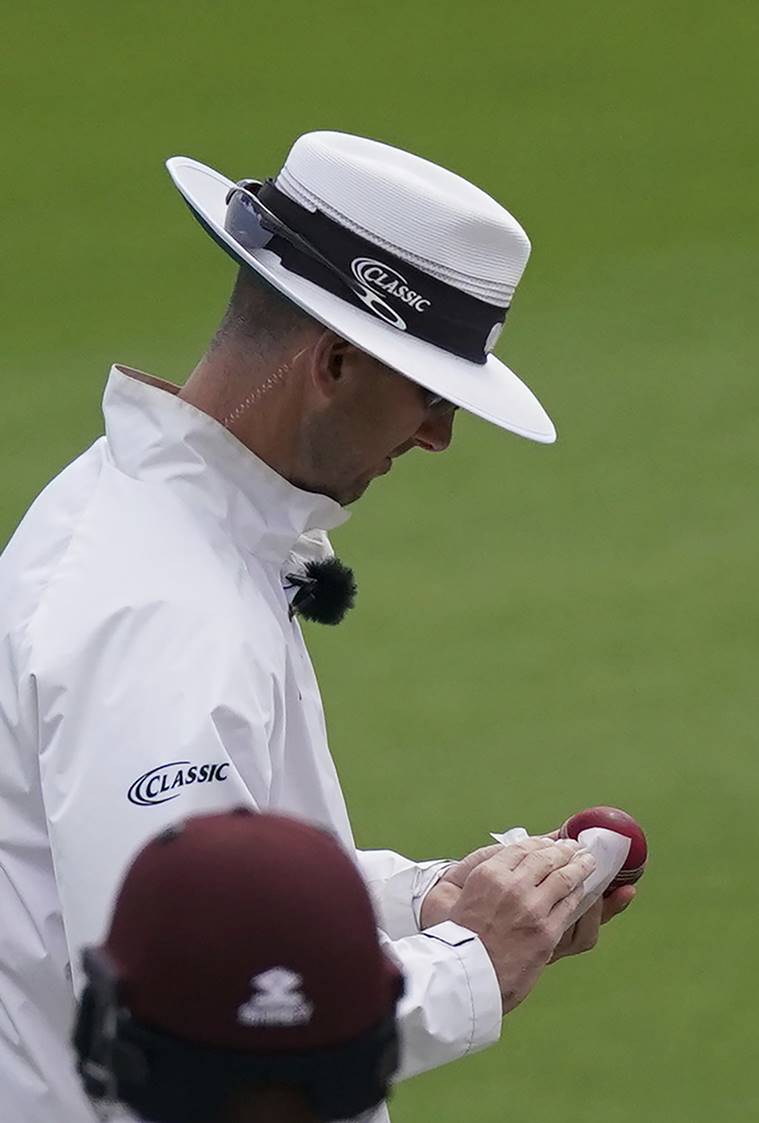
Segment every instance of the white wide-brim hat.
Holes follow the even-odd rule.
[[[307,133],[295,142],[279,175],[259,189],[258,181],[247,181],[245,190],[215,170],[185,156],[171,157],[166,165],[175,184],[196,217],[219,245],[313,317],[343,338],[431,392],[499,426],[539,443],[552,443],[556,438],[555,426],[531,390],[492,351],[530,252],[529,239],[516,219],[487,194],[455,174],[417,156],[368,139],[332,132]],[[250,214],[258,222],[258,193],[266,211],[284,224],[267,248],[255,248],[230,219],[230,200],[245,221]],[[333,263],[337,276],[324,266]]]

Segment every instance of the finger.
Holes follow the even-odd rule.
[[[478,849],[451,865],[441,877],[441,881],[450,882],[462,888],[464,882],[474,868],[478,865],[492,857],[503,849],[502,844],[496,843]]]
[[[524,872],[531,877],[533,865],[541,866],[541,858],[549,854],[551,856],[547,859],[552,869],[556,864],[569,859],[570,854],[551,855],[553,851],[561,848],[553,841],[542,837],[534,838],[530,837],[519,842],[502,847],[503,860],[509,870],[514,871],[526,864]],[[572,842],[571,847],[575,849],[580,845]]]
[[[523,861],[536,851],[557,845],[544,839],[528,838],[518,842],[506,845],[498,844],[495,855],[476,866],[474,872],[485,867],[501,874],[513,872],[519,868]]]
[[[557,868],[546,877],[539,887],[539,891],[545,904],[551,909],[559,902],[578,891],[583,894],[585,879],[596,869],[596,862],[593,856],[586,851],[580,851],[573,856],[569,862]]]
[[[560,935],[565,932],[572,917],[580,905],[585,894],[584,881],[578,885],[566,896],[558,900],[549,913],[549,920],[556,925],[556,929]]]
[[[439,880],[453,883],[461,888],[472,870],[483,862],[488,860],[505,849],[504,843],[495,843],[477,849],[457,862],[452,863]],[[548,842],[548,836],[540,836],[524,840],[510,845],[523,847],[525,852],[535,848],[541,848],[546,846]],[[525,846],[528,842],[530,846]]]
[[[574,926],[569,954],[579,954],[592,949],[597,944],[601,922],[603,906],[603,902],[600,897],[580,918]]]
[[[572,954],[571,947],[571,943],[574,930],[574,925],[563,933],[560,937],[557,944],[555,945],[553,953],[549,961],[549,965],[556,962],[560,959]]]
[[[565,866],[575,858],[581,850],[580,844],[572,840],[563,840],[559,842],[548,842],[543,848],[537,849],[525,856],[520,867],[520,873],[528,879],[532,885],[538,886],[555,871]]]
[[[607,897],[603,898],[603,910],[601,923],[606,923],[614,917],[618,915],[626,909],[635,897],[636,893],[636,888],[632,885],[626,885],[616,889]]]

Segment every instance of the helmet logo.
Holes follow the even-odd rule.
[[[311,1020],[313,1005],[301,991],[302,977],[286,968],[279,967],[270,969],[252,978],[251,985],[253,992],[250,998],[238,1008],[238,1022],[250,1026],[290,1026],[307,1024]]]

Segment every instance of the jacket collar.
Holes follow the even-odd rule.
[[[312,529],[330,530],[346,521],[350,514],[330,498],[298,489],[263,462],[216,420],[177,396],[179,387],[127,367],[114,365],[111,369],[103,401],[107,441],[114,465],[129,476],[149,482],[170,484],[195,507],[227,527],[239,544],[263,559],[283,563],[299,536]]]

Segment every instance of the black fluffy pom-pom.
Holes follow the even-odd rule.
[[[331,625],[339,624],[355,603],[357,588],[352,570],[334,556],[323,560],[306,562],[305,574],[286,574],[286,581],[292,586],[297,586],[298,590],[290,604],[290,616],[299,615],[310,621]]]

